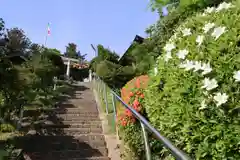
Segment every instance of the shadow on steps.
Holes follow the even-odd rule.
[[[15,138],[14,141],[16,148],[22,148],[24,151],[26,160],[88,160],[86,159],[106,160],[110,158],[107,158],[108,152],[106,148],[105,139],[102,133],[102,129],[100,120],[97,113],[96,109],[86,106],[86,110],[81,110],[74,105],[67,97],[59,103],[57,107],[53,109],[41,110],[34,110],[24,113],[24,117],[22,125],[22,132],[29,133],[24,136]],[[91,102],[91,98],[86,92],[89,88],[82,86],[74,86],[72,91],[67,94],[73,99],[79,98],[78,99],[80,103],[87,98],[90,98],[87,102]],[[84,96],[82,101],[81,99],[80,95]],[[33,116],[36,119],[32,119]]]

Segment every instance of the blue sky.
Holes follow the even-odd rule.
[[[147,27],[152,24],[158,19],[158,15],[152,12],[147,8],[149,0],[123,0],[119,1],[107,0],[1,0],[1,5],[0,16],[4,19],[7,28],[18,27],[23,29],[27,35],[33,42],[43,44],[46,35],[47,23],[50,22],[51,34],[48,38],[47,47],[56,48],[64,52],[67,43],[72,42],[76,43],[80,51],[87,54],[87,60],[93,58],[94,54],[90,44],[101,44],[115,51],[120,55],[124,53],[131,43],[135,36],[137,34],[144,37],[146,36],[144,32]]]

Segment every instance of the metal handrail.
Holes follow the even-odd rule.
[[[190,160],[190,159],[184,152],[180,150],[172,144],[173,143],[159,133],[159,131],[152,126],[144,117],[131,107],[126,104],[115,92],[111,91],[111,92],[124,106],[125,107],[132,112],[132,113],[135,117],[136,118],[146,127],[147,127],[148,131],[153,133],[156,137],[156,138],[162,142],[165,147],[169,149],[174,156],[176,158],[180,160]]]
[[[165,147],[169,150],[176,159],[181,160],[191,160],[191,158],[185,153],[173,145],[172,142],[162,135],[161,135],[159,131],[152,126],[143,116],[131,107],[124,102],[119,95],[118,95],[113,91],[111,89],[112,99],[112,100],[114,104],[114,108],[115,120],[116,118],[116,108],[114,100],[115,98],[122,103],[122,105],[126,108],[131,111],[131,112],[134,116],[136,118],[140,121],[143,132],[143,136],[145,145],[146,153],[146,158],[147,160],[151,160],[151,155],[149,147],[148,137],[146,131],[145,133],[145,128],[150,132],[154,134],[156,138],[157,139],[162,142]],[[108,113],[108,108],[106,105],[106,113]],[[102,81],[98,76],[94,75],[97,78]],[[104,102],[107,103],[107,102],[108,101]]]

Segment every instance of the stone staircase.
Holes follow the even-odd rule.
[[[98,112],[94,97],[92,92],[87,85],[87,83],[83,83],[84,86],[74,86],[75,90],[70,99],[67,100],[60,104],[58,108],[48,112],[41,121],[40,123],[30,125],[33,130],[33,127],[35,131],[34,135],[30,135],[19,140],[18,144],[23,148],[25,155],[24,154],[25,160],[110,160],[108,157],[108,151],[106,147],[105,138],[103,134],[101,122],[99,118]],[[28,124],[23,125],[23,129],[26,128],[30,129]]]

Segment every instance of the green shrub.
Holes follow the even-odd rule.
[[[163,49],[163,54],[158,58],[158,62],[155,69],[151,71],[151,83],[146,92],[145,105],[148,115],[152,124],[157,128],[178,147],[186,152],[192,157],[196,159],[240,159],[240,120],[239,116],[240,112],[239,108],[240,102],[239,82],[240,58],[240,4],[235,1],[229,9],[217,10],[221,7],[228,7],[228,3],[224,3],[215,8],[207,8],[204,14],[199,14],[193,17],[189,17],[182,25],[177,28],[175,34],[172,36]],[[169,154],[166,150],[161,150],[161,154],[165,156]],[[218,37],[215,33],[220,33]],[[210,23],[215,24],[212,27]]]

